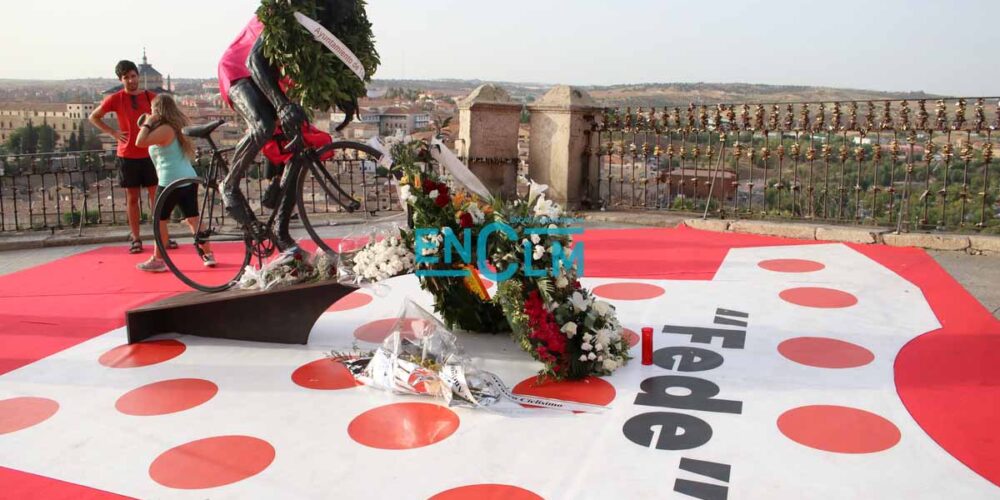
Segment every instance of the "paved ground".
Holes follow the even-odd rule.
[[[1000,318],[1000,270],[1000,256],[977,256],[957,251],[940,251],[928,250],[931,256],[998,318]],[[6,274],[113,243],[104,242],[97,244],[85,244],[16,250],[0,251],[0,275]],[[338,237],[360,229],[362,220],[344,220],[332,225],[323,227],[318,231],[325,237]],[[88,229],[89,238],[81,241],[92,241],[97,237],[106,239],[117,238],[125,252],[126,231],[116,228],[99,230],[95,228]],[[642,225],[613,222],[587,221],[584,227],[592,229],[646,227]],[[304,231],[300,230],[294,234],[300,238],[308,237]],[[29,233],[18,237],[24,239],[32,237]],[[147,244],[151,243],[151,235],[147,240]]]

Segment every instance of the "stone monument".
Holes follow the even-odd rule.
[[[578,209],[587,197],[587,179],[596,179],[596,164],[589,152],[590,132],[595,119],[600,113],[601,107],[586,91],[568,86],[556,86],[540,99],[528,106],[531,116],[531,126],[529,160],[529,177],[535,181],[549,186],[548,197],[570,209]]]
[[[512,196],[516,191],[518,159],[518,135],[522,105],[514,101],[504,89],[493,84],[484,84],[477,88],[467,97],[459,101],[459,112],[460,130],[456,147],[459,156],[465,159],[470,169],[484,184],[491,192],[505,196]]]

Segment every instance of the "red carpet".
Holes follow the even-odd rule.
[[[1000,332],[1000,322],[923,251],[918,249],[860,245],[851,245],[854,249],[890,269],[922,289],[943,328],[914,339],[899,352],[895,365],[895,381],[899,395],[907,409],[924,430],[940,445],[960,461],[1000,487]]]

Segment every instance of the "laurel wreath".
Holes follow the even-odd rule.
[[[366,95],[366,84],[381,62],[374,44],[374,36],[366,13],[364,0],[343,0],[333,1],[297,0],[294,7],[288,0],[263,0],[256,14],[264,26],[262,34],[264,53],[270,62],[280,69],[282,76],[290,79],[295,84],[286,91],[289,98],[307,109],[329,110],[340,103],[349,102]],[[363,82],[339,59],[318,42],[296,20],[293,14],[297,11],[318,21],[345,44],[358,57],[365,69],[366,78]]]

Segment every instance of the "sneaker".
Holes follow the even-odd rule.
[[[217,263],[214,257],[214,253],[206,253],[202,255],[203,263],[205,267],[213,268],[216,267]]]
[[[136,268],[141,271],[155,273],[160,273],[168,271],[168,269],[164,261],[159,259],[151,258],[151,259],[136,265]]]

